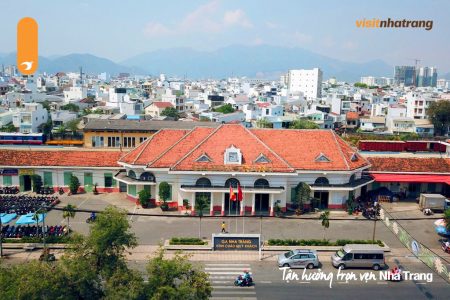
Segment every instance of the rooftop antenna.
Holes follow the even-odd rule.
[[[81,87],[83,84],[82,73],[83,75],[82,71],[82,67],[80,65],[80,83]]]

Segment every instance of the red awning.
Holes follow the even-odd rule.
[[[450,185],[450,175],[433,175],[411,174],[371,174],[376,182],[401,182],[424,183],[445,183]]]

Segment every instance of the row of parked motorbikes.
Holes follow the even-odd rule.
[[[47,196],[41,195],[37,196],[23,195],[0,195],[0,213],[15,213],[19,215],[23,215],[28,213],[37,211],[40,208],[44,206],[47,207],[51,207],[59,203],[59,198],[56,196]]]
[[[15,194],[19,193],[19,188],[16,186],[11,186],[7,187],[1,187],[0,190],[0,194]]]
[[[42,187],[37,191],[36,192],[37,194],[44,195],[51,195],[55,193],[54,189],[51,187]]]
[[[67,228],[65,225],[49,226],[45,226],[44,232],[42,226],[30,225],[23,226],[21,225],[13,226],[15,225],[7,225],[2,228],[2,233],[3,237],[8,238],[36,237],[42,237],[45,230],[46,236],[61,236],[67,234]]]

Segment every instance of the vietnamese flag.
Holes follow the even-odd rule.
[[[231,184],[230,186],[230,194],[229,199],[232,201],[236,201],[236,195],[233,191]]]
[[[238,201],[242,201],[243,199],[243,193],[240,185],[238,182],[238,192],[237,197]]]

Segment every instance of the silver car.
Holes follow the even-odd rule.
[[[306,268],[311,269],[319,266],[319,261],[317,253],[315,250],[292,250],[278,256],[278,267],[301,268]]]

